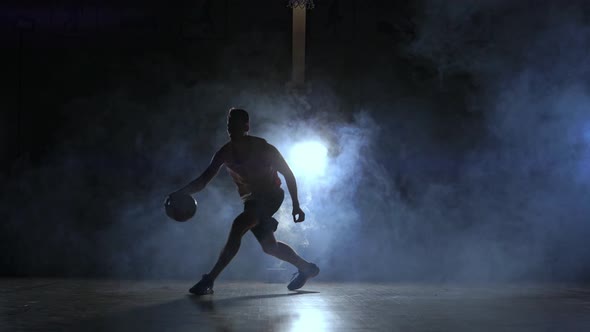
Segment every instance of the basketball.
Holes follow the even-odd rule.
[[[186,194],[175,194],[168,196],[164,204],[166,213],[170,218],[176,221],[181,222],[187,221],[195,215],[197,208],[197,203],[195,199],[190,195]]]

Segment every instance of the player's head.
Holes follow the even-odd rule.
[[[249,116],[248,112],[242,109],[236,108],[230,108],[227,119],[227,129],[229,136],[233,138],[243,136],[247,134],[249,130]]]

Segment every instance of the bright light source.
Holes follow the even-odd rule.
[[[320,141],[308,141],[306,142],[296,143],[291,150],[289,158],[289,164],[296,177],[302,177],[311,178],[324,175],[327,162],[327,149]]]

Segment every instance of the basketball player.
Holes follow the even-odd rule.
[[[224,164],[233,179],[244,204],[244,211],[234,220],[226,243],[215,265],[209,273],[203,275],[202,279],[188,291],[196,295],[212,294],[214,281],[237,253],[241,243],[242,236],[248,231],[252,231],[265,253],[290,263],[299,269],[297,275],[288,285],[289,291],[301,288],[309,278],[315,277],[319,272],[318,266],[303,259],[288,245],[275,239],[274,233],[279,223],[272,217],[283,202],[284,194],[277,171],[284,176],[293,204],[293,221],[297,223],[305,221],[305,215],[299,204],[296,180],[290,168],[278,150],[264,139],[248,135],[249,127],[249,115],[244,109],[231,108],[227,118],[227,131],[231,140],[215,153],[209,166],[199,177],[173,194],[179,193],[192,194],[203,190]]]

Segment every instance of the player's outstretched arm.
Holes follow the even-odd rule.
[[[199,177],[192,181],[188,184],[174,193],[186,193],[191,195],[200,191],[204,189],[209,182],[217,175],[221,166],[225,163],[225,159],[223,156],[222,150],[219,150],[213,157],[209,165],[205,170]]]
[[[305,219],[305,213],[301,210],[298,197],[298,192],[296,180],[294,175],[292,171],[285,160],[276,147],[270,145],[274,164],[278,172],[279,172],[284,176],[290,195],[292,199],[293,211],[292,213],[294,222],[303,222]]]

